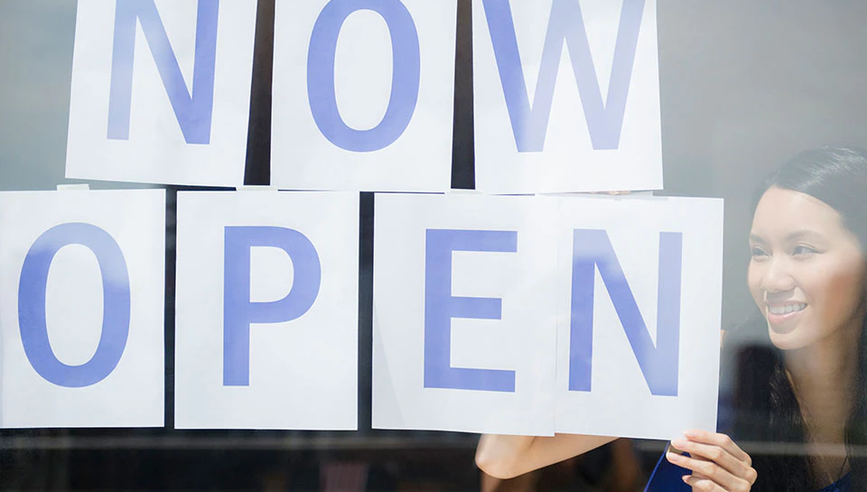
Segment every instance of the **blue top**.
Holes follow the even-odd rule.
[[[689,470],[676,466],[667,460],[664,452],[649,479],[645,492],[691,492],[691,487],[682,480],[682,476],[690,474]],[[846,474],[836,482],[822,489],[816,492],[848,492],[851,488],[851,478],[850,474]]]
[[[819,492],[848,492],[851,488],[851,474],[847,474],[836,482],[818,491]]]

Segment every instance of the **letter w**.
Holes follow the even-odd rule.
[[[483,4],[518,152],[539,152],[543,151],[564,42],[568,45],[574,76],[577,83],[593,148],[597,150],[618,149],[645,0],[623,0],[621,15],[612,65],[607,102],[603,101],[581,11],[579,0],[553,0],[552,8],[537,81],[534,102],[531,109],[509,0],[484,0]]]
[[[661,232],[659,242],[658,302],[657,321],[657,341],[655,347],[609,239],[605,230],[575,230],[573,247],[572,298],[569,383],[570,391],[591,391],[592,343],[595,272],[597,267],[652,395],[676,396],[678,387],[679,331],[681,295],[682,233]]]
[[[185,140],[189,144],[209,144],[213,108],[217,27],[219,7],[219,0],[198,0],[196,39],[192,92],[188,90],[176,57],[157,9],[154,0],[117,0],[115,21],[107,138],[118,140],[129,140],[129,134],[136,32],[136,20],[140,23]]]

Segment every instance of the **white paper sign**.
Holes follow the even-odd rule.
[[[250,191],[246,192],[190,192],[178,194],[175,398],[175,424],[176,428],[353,430],[357,428],[357,369],[359,193],[287,193]]]
[[[716,429],[721,315],[723,201],[715,199],[674,198],[571,198],[561,201],[560,254],[557,291],[561,314],[558,331],[556,428],[558,432],[657,439],[679,438],[686,429]]]
[[[0,192],[0,392],[0,424],[3,428],[154,427],[164,424],[164,320],[165,192],[161,190],[119,191]]]
[[[253,0],[79,0],[73,63],[66,174],[70,178],[196,185],[236,186],[243,183],[245,163],[257,2]]]
[[[451,194],[447,195],[376,195],[374,277],[373,428],[416,429],[518,434],[551,435],[554,429],[554,384],[556,316],[555,292],[557,199],[538,197],[498,197]]]
[[[394,191],[442,191],[450,189],[452,145],[455,48],[457,0],[307,0],[301,1],[277,0],[275,18],[272,144],[272,184],[287,189]]]
[[[473,0],[475,158],[477,189],[491,193],[507,193],[661,189],[663,184],[656,16],[656,0]]]

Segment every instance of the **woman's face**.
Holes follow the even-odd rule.
[[[824,202],[802,193],[771,186],[762,197],[756,209],[749,241],[752,254],[748,272],[748,282],[753,298],[768,322],[770,338],[775,347],[785,350],[804,348],[831,335],[839,334],[846,330],[860,330],[864,312],[863,308],[865,273],[865,260],[856,237],[843,225],[840,214]]]

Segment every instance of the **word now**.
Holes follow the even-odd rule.
[[[457,0],[318,0],[311,2],[278,2],[275,17],[272,146],[275,185],[297,189],[338,189],[382,191],[442,191],[447,190],[452,141]],[[71,177],[174,183],[239,185],[243,174],[255,37],[256,0],[191,0],[172,2],[153,0],[82,1],[79,6],[74,63],[67,171]],[[472,6],[487,29],[473,33],[476,42],[490,43],[491,51],[476,52],[474,64],[484,63],[473,90],[502,94],[495,107],[477,107],[476,132],[499,141],[498,145],[516,156],[561,156],[566,149],[576,162],[571,171],[605,178],[591,180],[592,186],[614,186],[606,166],[580,166],[584,155],[606,155],[617,160],[620,174],[639,166],[645,168],[638,182],[623,182],[631,189],[659,187],[660,162],[656,157],[633,164],[635,153],[656,154],[659,121],[654,26],[655,0],[624,0],[621,7],[582,7],[580,0],[553,0],[541,7],[546,23],[531,22],[513,14],[514,7],[527,5],[526,0],[480,0]],[[387,91],[381,81],[365,80],[357,73],[391,71]],[[389,44],[374,44],[361,53],[351,51],[360,34],[364,44],[387,37]],[[591,26],[606,24],[613,35],[602,40]],[[500,159],[496,153],[480,152],[481,167]],[[555,111],[555,93],[557,100],[569,108],[568,116]],[[364,167],[368,175],[341,167],[349,163]],[[110,164],[123,155],[132,156],[121,166]],[[610,65],[611,73],[600,76],[596,67]],[[541,59],[531,47],[542,39]],[[600,60],[599,45],[613,45]],[[569,66],[572,80],[558,80]],[[563,127],[576,136],[563,142]],[[550,126],[555,136],[545,152]],[[582,187],[572,176],[567,187]],[[489,65],[496,65],[496,75],[488,74]]]
[[[331,0],[322,10],[309,37],[307,68],[309,105],[314,120],[324,136],[337,147],[356,152],[369,152],[387,147],[400,137],[411,121],[419,95],[422,52],[418,32],[412,15],[401,0]],[[644,0],[625,0],[617,42],[618,47],[608,91],[608,105],[602,98],[578,0],[555,0],[547,33],[534,106],[529,101],[509,0],[485,0],[484,4],[517,147],[520,152],[539,152],[543,150],[563,44],[569,48],[575,79],[582,96],[587,124],[595,149],[616,149],[619,142],[642,15]],[[195,36],[195,66],[189,91],[154,0],[116,0],[108,132],[108,139],[128,140],[137,20],[142,29],[178,123],[188,144],[206,144],[210,143],[214,93],[220,0],[198,0]],[[390,34],[393,57],[393,74],[391,94],[385,114],[377,126],[368,130],[356,130],[348,126],[340,116],[334,82],[336,52],[342,25],[351,14],[368,9],[382,16]]]

